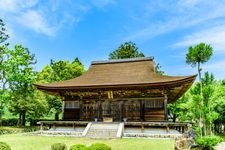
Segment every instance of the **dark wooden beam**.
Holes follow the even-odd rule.
[[[164,99],[164,110],[165,116],[165,120],[168,120],[168,115],[167,106],[167,102],[168,98],[166,93]]]

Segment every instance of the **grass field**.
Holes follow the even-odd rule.
[[[111,150],[174,150],[174,143],[175,141],[171,139],[153,139],[133,138],[116,139],[110,140],[98,140],[82,138],[66,137],[61,137],[41,136],[33,136],[21,134],[11,134],[9,135],[1,135],[0,137],[0,141],[6,142],[11,146],[12,150],[50,150],[50,145],[54,143],[61,142],[65,143],[68,147],[73,144],[84,144],[89,145],[93,143],[99,142],[104,143],[108,145],[113,149]]]

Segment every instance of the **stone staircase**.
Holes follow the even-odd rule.
[[[102,123],[91,122],[93,123],[89,124],[89,127],[87,126],[89,128],[84,136],[90,138],[97,138],[106,139],[121,138],[121,137],[123,133],[124,124],[122,123],[108,123],[100,122]]]

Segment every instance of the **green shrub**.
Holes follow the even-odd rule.
[[[67,150],[67,148],[66,144],[62,143],[55,143],[51,145],[51,150]]]
[[[7,134],[24,133],[22,132],[33,132],[38,130],[40,128],[36,127],[2,127],[4,126],[0,127],[0,135]]]
[[[0,127],[0,135],[7,134],[21,133],[22,131],[22,129],[21,128],[9,127]]]
[[[92,144],[89,148],[91,150],[111,150],[111,148],[107,145],[103,143],[96,143]]]
[[[0,150],[11,150],[10,146],[6,143],[4,142],[0,142]]]
[[[196,141],[199,146],[205,150],[212,150],[214,146],[215,146],[220,142],[223,140],[219,137],[217,136],[205,136],[201,138],[197,138]]]
[[[89,148],[82,144],[75,144],[77,145],[72,145],[69,150],[91,150]]]
[[[22,133],[23,132],[33,132],[39,130],[39,127],[35,126],[31,126],[27,127],[23,127]]]
[[[18,122],[18,118],[7,118],[9,119],[3,118],[1,124],[3,126],[16,126]]]

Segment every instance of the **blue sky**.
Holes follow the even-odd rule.
[[[45,65],[50,63],[50,59],[59,60],[72,60],[77,56],[88,69],[92,60],[104,60],[108,58],[108,54],[115,49],[122,43],[126,41],[133,41],[146,56],[154,56],[156,62],[160,63],[164,71],[170,75],[188,75],[197,73],[196,68],[192,68],[185,63],[185,55],[189,46],[202,42],[213,45],[214,50],[214,54],[211,60],[207,63],[203,65],[203,71],[213,72],[217,79],[225,79],[225,0],[141,0],[137,1],[125,0],[0,0],[0,16],[5,22],[10,38],[11,47],[15,44],[21,44],[36,55],[37,61],[36,70],[41,70]]]

